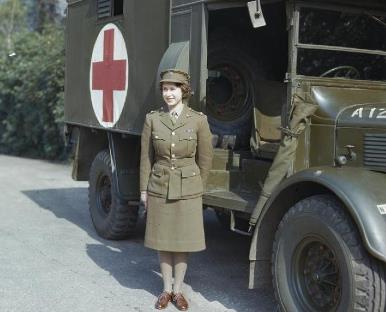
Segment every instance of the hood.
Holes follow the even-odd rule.
[[[386,91],[384,88],[380,89],[370,89],[365,87],[351,87],[321,86],[311,86],[311,95],[315,103],[318,104],[318,109],[312,118],[312,121],[317,124],[325,124],[343,126],[348,126],[352,125],[364,127],[373,126],[377,126],[386,127]]]
[[[358,104],[346,107],[339,112],[336,117],[336,125],[339,127],[357,127],[370,128],[377,127],[386,128],[386,103],[371,103],[367,104]]]

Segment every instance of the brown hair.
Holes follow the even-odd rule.
[[[182,98],[185,99],[189,99],[191,97],[192,93],[191,87],[189,85],[180,83],[168,82],[164,82],[160,83],[160,90],[162,94],[163,84],[164,83],[170,83],[176,85],[176,86],[181,88],[182,94]]]

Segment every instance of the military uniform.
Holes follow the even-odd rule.
[[[187,107],[186,102],[181,114],[174,125],[167,109],[161,109],[147,114],[142,134],[141,143],[140,190],[148,192],[148,208],[145,238],[145,246],[158,250],[178,252],[187,252],[203,250],[205,245],[202,209],[202,196],[205,183],[212,161],[212,154],[211,135],[206,116]]]

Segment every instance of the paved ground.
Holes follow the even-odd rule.
[[[87,183],[72,181],[70,177],[71,166],[40,161],[0,155],[0,310],[16,312],[68,312],[89,311],[140,312],[155,311],[152,306],[162,286],[156,253],[143,247],[143,239],[144,227],[143,220],[139,221],[137,235],[129,240],[116,242],[103,240],[95,234],[87,209]],[[262,285],[256,290],[247,290],[248,254],[248,239],[223,230],[216,221],[213,211],[207,210],[205,214],[205,227],[207,239],[207,251],[191,255],[184,291],[189,298],[192,312],[198,311],[213,312],[235,311],[244,312],[271,312],[275,309],[271,287]],[[175,307],[171,306],[165,311],[178,311]]]

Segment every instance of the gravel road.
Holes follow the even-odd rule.
[[[120,241],[107,241],[97,236],[92,225],[87,208],[87,183],[73,181],[70,176],[72,168],[68,165],[0,155],[0,310],[16,312],[69,312],[88,311],[141,312],[156,311],[153,306],[162,286],[157,257],[155,252],[143,246],[144,222],[140,219],[136,235],[128,240]],[[222,312],[229,311],[250,312],[271,312],[275,309],[271,285],[262,282],[257,289],[251,290],[247,289],[248,277],[248,260],[249,242],[246,238],[222,229],[215,217],[214,212],[208,209],[205,213],[205,227],[207,243],[207,250],[190,256],[184,291],[189,299],[191,307],[189,311]],[[174,306],[170,305],[165,311],[178,311]]]

